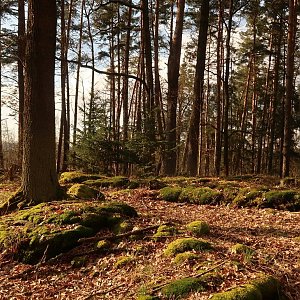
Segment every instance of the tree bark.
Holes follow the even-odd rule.
[[[204,72],[205,70],[206,49],[208,29],[209,9],[209,0],[203,0],[202,3],[200,15],[200,21],[198,39],[197,59],[196,68],[195,80],[194,85],[194,99],[190,121],[188,133],[187,146],[187,163],[186,161],[187,174],[190,176],[196,176],[198,172],[199,152],[199,129],[201,112],[203,97]]]
[[[166,150],[164,156],[164,166],[163,172],[165,175],[174,176],[176,172],[176,155],[177,157],[176,140],[177,135],[176,132],[176,117],[178,94],[178,85],[180,62],[182,41],[183,23],[184,16],[185,0],[178,0],[177,4],[176,23],[174,32],[170,47],[170,52],[168,62],[168,84],[167,107],[166,134]]]
[[[289,0],[289,7],[288,30],[288,40],[287,57],[286,80],[286,94],[284,102],[284,126],[283,149],[283,154],[282,177],[287,177],[290,173],[291,145],[292,141],[292,130],[291,126],[292,122],[292,101],[294,90],[294,70],[295,48],[295,40],[297,24],[297,13],[296,15],[297,7],[297,0]]]
[[[57,199],[59,187],[55,165],[55,116],[54,83],[56,36],[56,0],[28,0],[28,16],[27,41],[25,59],[25,78],[24,135],[24,148],[22,174],[21,192],[20,193],[27,204],[35,204],[52,200]]]

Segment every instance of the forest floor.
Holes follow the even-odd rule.
[[[206,221],[210,226],[210,233],[204,238],[213,245],[213,250],[201,253],[196,260],[178,265],[174,264],[173,259],[164,255],[164,249],[175,237],[167,237],[156,241],[151,237],[155,231],[147,231],[142,237],[135,239],[125,238],[117,244],[112,246],[112,250],[105,254],[100,254],[95,252],[92,244],[84,244],[48,262],[43,262],[33,266],[14,261],[9,257],[5,251],[0,255],[0,299],[136,299],[138,294],[146,290],[149,285],[157,285],[167,283],[175,279],[191,276],[200,270],[204,271],[211,270],[216,271],[223,279],[219,282],[212,282],[210,287],[206,291],[191,293],[183,299],[209,299],[212,294],[219,291],[223,291],[247,282],[261,272],[273,275],[280,280],[287,299],[300,300],[300,213],[268,209],[246,208],[235,208],[223,205],[219,206],[201,205],[168,202],[157,199],[157,192],[146,189],[136,189],[132,190],[114,191],[107,190],[105,194],[107,200],[116,200],[124,202],[134,207],[140,216],[131,220],[135,229],[139,229],[171,222],[180,227],[192,221],[199,220]],[[231,247],[239,242],[252,248],[255,252],[246,256],[241,254],[235,254],[230,251]],[[0,189],[0,199],[16,189],[16,184],[1,184]],[[133,258],[130,262],[119,268],[114,265],[120,258],[128,255]],[[84,263],[76,266],[74,259],[79,257],[84,258]],[[96,236],[107,235],[109,232],[99,232]]]

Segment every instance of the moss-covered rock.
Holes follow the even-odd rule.
[[[213,300],[263,300],[261,292],[253,285],[249,284],[245,284],[247,285],[240,286],[233,289],[229,291],[224,292],[213,295],[210,299]]]
[[[281,209],[296,210],[300,209],[299,195],[296,191],[292,190],[274,190],[265,193],[264,197],[260,203],[258,203],[259,207],[264,208],[274,208]]]
[[[103,176],[95,174],[87,174],[77,171],[73,171],[69,172],[64,172],[60,175],[60,179],[59,180],[61,184],[77,183],[81,183],[87,180],[93,180],[98,179],[103,177]]]
[[[174,264],[180,265],[188,262],[189,263],[190,263],[200,258],[199,257],[197,254],[196,254],[192,252],[184,252],[176,255],[174,259]]]
[[[84,181],[83,183],[89,186],[98,187],[102,187],[121,188],[125,188],[129,186],[130,181],[127,177],[121,176],[116,176],[114,177],[102,177],[101,179],[91,180]]]
[[[97,250],[101,251],[100,252],[108,250],[111,246],[111,244],[107,241],[105,240],[101,240],[97,242],[96,246]]]
[[[202,188],[196,188],[193,193],[191,200],[191,202],[198,204],[217,204],[221,202],[223,197],[222,193],[219,191],[214,190],[208,187],[204,187]]]
[[[233,205],[238,207],[242,207],[253,206],[256,204],[255,201],[256,199],[256,202],[260,200],[264,192],[259,190],[246,188],[244,189],[240,189],[239,193],[238,194],[234,199],[232,202]]]
[[[138,295],[137,300],[160,300],[160,298],[156,296],[146,295]]]
[[[178,187],[167,187],[160,189],[159,194],[160,192],[160,196],[163,200],[173,202],[178,202],[179,197],[182,191],[182,188]]]
[[[204,289],[201,279],[197,278],[193,278],[191,277],[189,278],[185,278],[173,281],[164,287],[162,288],[161,292],[164,297],[168,297],[168,299],[180,299],[192,292],[199,291],[203,291]]]
[[[213,295],[212,300],[279,300],[280,298],[279,284],[278,280],[271,276],[262,274],[257,279],[253,280],[249,283],[232,289],[231,291],[223,292]]]
[[[210,230],[210,228],[208,224],[206,222],[198,220],[199,221],[194,221],[186,225],[187,230],[192,233],[192,234],[196,236],[200,236],[208,234]]]
[[[134,257],[130,256],[123,256],[121,257],[115,262],[114,267],[115,268],[119,269],[129,265],[134,261]]]
[[[72,197],[74,198],[81,199],[95,199],[104,200],[105,198],[105,197],[102,193],[97,190],[90,187],[84,184],[83,184],[78,183],[71,186],[67,193]]]
[[[193,202],[193,197],[196,187],[194,186],[190,186],[183,188],[182,191],[179,196],[179,201],[182,202],[186,202],[188,203]]]
[[[174,241],[170,243],[164,251],[165,255],[170,256],[176,255],[176,254],[194,250],[196,251],[200,251],[209,250],[213,248],[209,242],[202,239],[188,238],[182,238]]]

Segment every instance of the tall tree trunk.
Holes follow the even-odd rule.
[[[196,176],[198,172],[199,152],[199,130],[201,111],[203,96],[204,73],[205,69],[206,49],[208,29],[209,9],[209,0],[203,0],[202,3],[200,15],[200,21],[198,39],[197,59],[196,68],[195,80],[194,85],[194,99],[190,121],[188,133],[187,144],[187,163],[186,161],[187,174],[191,176]]]
[[[292,101],[294,90],[294,70],[295,48],[295,40],[297,25],[297,0],[289,0],[289,7],[288,30],[288,46],[287,50],[286,87],[286,94],[284,104],[284,126],[283,149],[283,161],[282,176],[285,177],[289,176],[290,172],[291,145],[292,141],[292,130],[291,126],[292,122]]]
[[[223,32],[223,6],[222,1],[218,0],[219,6],[218,26],[217,49],[217,88],[216,119],[215,142],[215,175],[218,176],[220,175],[221,165],[221,155],[222,151],[221,146],[221,106],[223,93],[222,90],[222,54]]]
[[[2,47],[0,42],[0,170],[3,170],[4,168],[4,159],[3,150],[2,131]],[[2,12],[0,12],[0,33],[2,33]]]
[[[183,20],[184,16],[185,0],[178,0],[177,4],[176,23],[172,41],[171,41],[169,58],[168,61],[168,84],[167,107],[166,134],[166,148],[164,160],[164,174],[170,176],[175,175],[176,171],[176,158],[177,154],[176,147],[176,136],[177,138],[176,129],[176,112],[177,108],[178,88],[179,70],[180,66],[181,48],[182,42]]]
[[[25,62],[25,85],[24,120],[24,152],[22,174],[21,193],[26,203],[35,204],[52,200],[57,199],[58,187],[59,189],[55,165],[55,112],[54,89],[55,56],[56,42],[56,0],[43,1],[39,0],[28,0],[28,16],[27,39]]]
[[[226,50],[225,67],[224,90],[224,123],[223,127],[224,133],[224,171],[226,176],[230,175],[229,174],[229,136],[228,132],[229,126],[229,109],[230,103],[229,82],[230,70],[231,48],[231,36],[233,16],[233,0],[229,0],[229,9],[228,24],[226,28],[227,29],[226,44]]]
[[[77,128],[78,114],[78,109],[79,89],[80,72],[80,68],[82,57],[82,44],[83,24],[83,16],[84,12],[85,0],[82,0],[81,4],[80,23],[79,35],[78,48],[78,56],[77,61],[78,61],[76,73],[76,85],[75,90],[74,109],[74,113],[73,132],[73,144],[75,147],[76,143]]]
[[[19,113],[18,118],[19,116],[18,125],[18,165],[20,166],[22,165],[23,147],[23,122],[24,100],[24,65],[25,47],[26,43],[25,38],[25,15],[24,0],[18,0],[18,81],[19,103]]]

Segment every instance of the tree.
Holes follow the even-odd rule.
[[[199,148],[199,129],[200,117],[202,105],[203,93],[204,75],[205,67],[206,49],[208,28],[209,10],[209,0],[203,0],[202,3],[200,15],[200,22],[198,38],[198,42],[197,59],[195,79],[194,86],[194,99],[188,134],[187,143],[187,173],[192,176],[197,175],[198,168]]]
[[[284,127],[283,150],[283,165],[282,176],[285,177],[289,176],[290,170],[290,161],[292,134],[291,126],[292,110],[292,100],[294,88],[294,64],[295,54],[294,56],[296,42],[295,42],[297,23],[297,0],[289,0],[289,12],[288,25],[287,58],[286,81],[286,94],[284,104]]]
[[[170,48],[170,52],[168,62],[168,85],[167,108],[166,133],[166,151],[164,159],[163,171],[165,175],[175,175],[176,171],[176,149],[176,140],[177,136],[176,131],[176,114],[177,108],[178,88],[178,84],[180,61],[181,53],[182,37],[184,16],[185,0],[179,0],[177,4],[176,23],[174,32],[172,38]]]
[[[28,205],[54,200],[58,198],[59,186],[56,172],[55,161],[55,113],[54,90],[54,81],[56,37],[56,0],[28,0],[28,7],[27,42],[25,56],[25,74],[24,143],[21,190],[15,195],[2,207],[1,211],[11,210]]]

